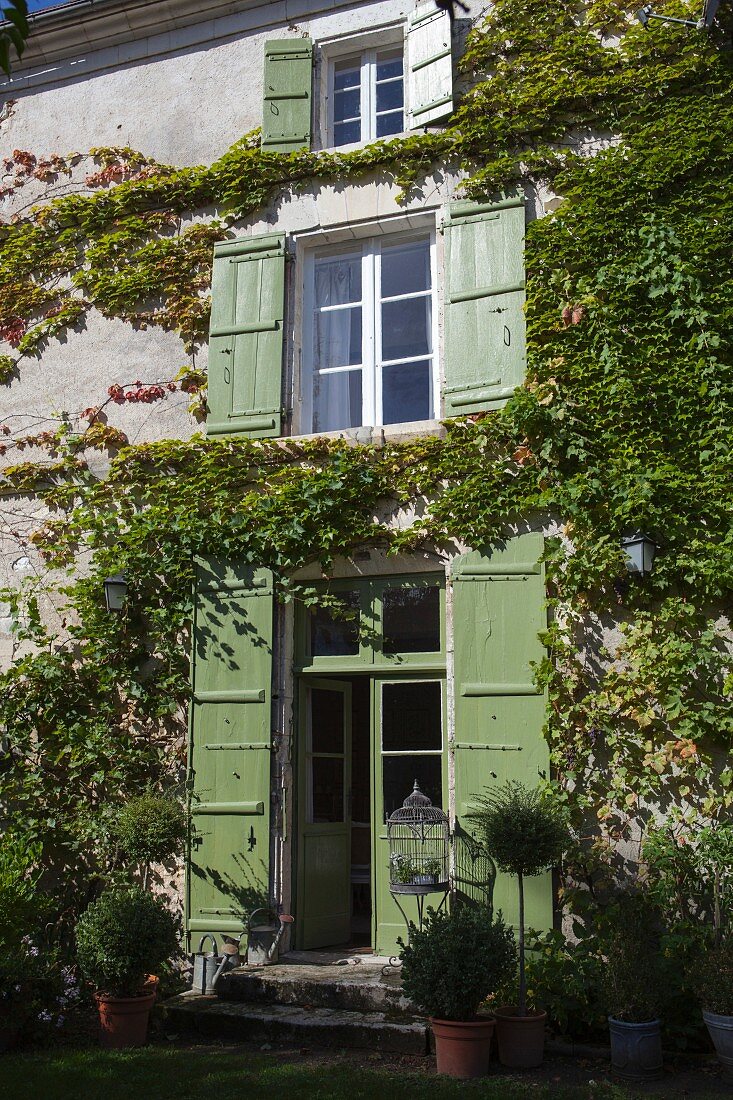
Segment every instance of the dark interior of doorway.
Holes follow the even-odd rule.
[[[371,854],[372,850],[370,760],[371,731],[370,710],[370,677],[363,675],[350,677],[332,677],[342,682],[350,682],[352,690],[352,741],[351,788],[349,800],[351,827],[351,863],[350,870],[351,926],[350,947],[368,949],[372,946]]]

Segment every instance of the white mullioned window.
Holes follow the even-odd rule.
[[[438,415],[439,397],[434,328],[435,246],[431,233],[379,237],[343,247],[313,251],[307,260],[303,342],[304,362],[303,431],[323,432],[367,425],[375,426],[433,419]]]
[[[404,75],[403,46],[370,50],[331,61],[329,75],[329,120],[327,144],[333,148],[355,143],[368,142],[402,133],[404,129]]]

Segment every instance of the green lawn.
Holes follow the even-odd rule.
[[[150,1047],[136,1052],[108,1053],[97,1050],[65,1050],[0,1055],[0,1097],[4,1100],[159,1100],[357,1100],[430,1100],[460,1098],[491,1100],[625,1100],[652,1094],[594,1081],[594,1070],[572,1069],[576,1081],[585,1077],[584,1083],[563,1083],[563,1077],[543,1072],[544,1080],[496,1075],[476,1082],[458,1082],[401,1067],[398,1059],[386,1068],[365,1065],[369,1055],[358,1061],[333,1058],[254,1053],[228,1049],[196,1048],[190,1049]],[[711,1100],[724,1095],[711,1081],[711,1091],[675,1091],[672,1078],[659,1093],[657,1086],[652,1093],[665,1099],[694,1095],[697,1100]]]

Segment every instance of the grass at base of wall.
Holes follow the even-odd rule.
[[[434,1075],[432,1060],[372,1055],[368,1052],[350,1057],[294,1051],[263,1053],[242,1049],[241,1047],[149,1048],[126,1052],[105,1052],[97,1049],[41,1051],[0,1055],[0,1096],[5,1100],[142,1100],[310,1100],[422,1100],[598,1100],[631,1100],[652,1095],[669,1100],[691,1096],[699,1100],[714,1100],[730,1093],[714,1079],[681,1082],[670,1074],[666,1080],[639,1089],[609,1083],[603,1068],[586,1062],[548,1061],[541,1072],[509,1076],[494,1066],[490,1077],[465,1083]],[[375,1069],[367,1064],[371,1058],[380,1060]]]

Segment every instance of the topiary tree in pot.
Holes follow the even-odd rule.
[[[111,827],[111,838],[125,859],[139,866],[143,888],[148,889],[151,864],[164,862],[179,854],[182,850],[186,835],[186,816],[182,805],[173,797],[156,794],[150,789],[130,800],[119,812]]]
[[[100,1016],[102,1045],[113,1048],[143,1045],[146,1038],[149,1014],[155,999],[155,989],[148,981],[149,974],[157,970],[178,951],[177,921],[162,902],[138,887],[111,889],[102,894],[80,917],[76,927],[77,963],[82,974],[94,984]]]
[[[476,825],[481,840],[500,871],[514,875],[518,880],[519,920],[519,977],[517,1006],[503,1006],[496,1010],[499,1053],[502,1064],[527,1069],[542,1063],[546,1013],[539,1010],[528,1011],[525,956],[524,895],[524,878],[542,873],[558,863],[571,838],[564,812],[535,789],[530,789],[516,781],[508,781],[503,785],[476,800],[476,809],[466,816]]]
[[[405,995],[430,1016],[435,1039],[438,1072],[461,1078],[485,1075],[488,1070],[490,1045],[494,1022],[491,1018],[477,1016],[479,1005],[510,978],[516,968],[516,948],[513,935],[500,916],[493,922],[486,908],[462,905],[438,912],[429,908],[425,924],[421,929],[411,926],[409,944],[402,949],[402,982]]]

